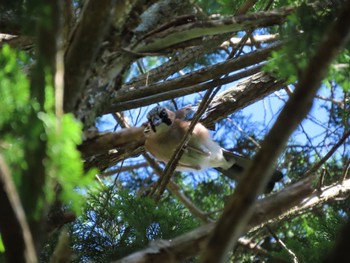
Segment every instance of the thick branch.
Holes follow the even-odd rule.
[[[143,133],[144,127],[131,127],[133,128],[123,129],[116,132],[112,132],[99,135],[89,140],[82,142],[84,143],[77,148],[82,152],[84,157],[106,153],[110,150],[127,146],[136,145],[144,145],[144,135]]]
[[[115,0],[108,0],[94,1],[90,0],[85,3],[79,22],[77,24],[65,56],[65,82],[64,105],[64,109],[67,113],[73,111],[85,85],[88,75],[89,70],[99,50],[106,32],[109,27],[115,4]]]
[[[171,27],[156,33],[149,35],[138,43],[129,49],[135,52],[149,52],[161,50],[186,41],[200,37],[240,31],[254,28],[274,25],[282,23],[288,14],[292,12],[294,8],[287,8],[281,11],[263,12],[259,12],[252,14],[237,16],[225,17],[216,20],[198,21],[193,22]]]
[[[163,91],[150,96],[141,97],[138,99],[132,99],[128,101],[124,101],[111,106],[105,113],[107,113],[113,109],[113,111],[122,111],[149,105],[153,103],[161,102],[167,100],[172,99],[191,94],[198,92],[204,91],[218,86],[223,85],[239,80],[243,78],[248,77],[255,73],[260,72],[262,66],[258,66],[242,71],[238,72],[227,77],[212,80],[208,82],[183,87],[181,86],[176,87],[171,90],[168,89],[167,84],[171,84],[171,82],[164,82],[160,83],[158,87]]]
[[[163,82],[140,87],[127,86],[115,93],[113,100],[113,104],[102,113],[106,113],[129,109],[134,105],[133,108],[145,105],[150,103],[149,99],[153,102],[164,100],[174,96],[181,96],[198,91],[198,89],[203,90],[203,87],[197,87],[196,90],[190,89],[192,86],[209,81],[209,80],[216,79],[225,74],[233,72],[237,70],[263,62],[270,56],[271,52],[280,48],[280,45],[274,45],[267,48],[258,50],[236,59],[230,60],[205,68],[175,79]],[[244,73],[237,73],[238,78]],[[231,81],[237,80],[239,78],[232,80]],[[189,88],[186,91],[185,88]],[[204,88],[209,88],[205,86]]]
[[[260,72],[243,81],[242,81],[235,86],[217,95],[213,101],[208,108],[207,114],[205,118],[202,122],[206,125],[209,126],[218,121],[224,118],[228,115],[253,103],[267,96],[273,92],[281,88],[284,84],[284,82],[273,77],[271,74]]]
[[[276,51],[281,45],[272,45],[272,46],[262,49],[253,52],[235,59],[222,62],[215,65],[206,67],[202,69],[195,71],[178,78],[160,83],[150,84],[152,85],[138,87],[132,86],[128,86],[116,92],[115,97],[116,95],[115,102],[119,102],[132,99],[135,99],[156,94],[163,91],[165,87],[169,90],[175,89],[181,87],[186,87],[208,81],[208,80],[215,79],[221,76],[252,65],[260,63],[266,60],[270,55],[272,51]]]
[[[31,110],[29,117],[25,125],[31,132],[24,134],[24,141],[31,141],[31,143],[25,145],[25,158],[27,166],[22,172],[19,192],[21,193],[21,200],[26,214],[35,216],[28,216],[27,220],[29,224],[35,247],[38,252],[45,237],[44,224],[44,216],[46,205],[44,188],[46,180],[46,171],[44,161],[47,157],[47,141],[42,137],[45,132],[45,128],[42,120],[36,111]],[[37,32],[37,39],[36,62],[32,69],[30,83],[30,91],[32,99],[37,101],[40,110],[44,111],[45,97],[45,88],[48,85],[55,88],[54,77],[56,73],[56,63],[58,47],[58,42],[61,32],[61,26],[60,19],[62,12],[62,8],[59,2],[54,0],[46,1],[44,5],[33,10],[38,14],[36,26]],[[38,203],[43,204],[38,207]]]
[[[230,202],[225,208],[224,212],[217,225],[203,253],[201,262],[223,262],[230,248],[232,248],[244,229],[254,210],[254,203],[259,194],[262,192],[269,179],[268,177],[274,162],[288,138],[297,126],[307,114],[311,108],[314,97],[325,75],[332,60],[347,41],[349,36],[350,28],[350,18],[348,14],[350,11],[350,0],[344,6],[340,15],[327,32],[325,40],[323,41],[310,61],[295,90],[295,92],[282,111],[275,124],[263,142],[262,147],[255,157],[252,165],[248,170],[245,177],[238,186],[234,195]]]

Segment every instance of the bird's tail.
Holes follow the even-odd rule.
[[[239,181],[242,177],[243,172],[247,169],[248,169],[251,164],[251,160],[242,156],[236,154],[229,151],[223,149],[223,153],[224,157],[229,163],[233,163],[232,166],[227,169],[219,168],[215,168],[219,171],[224,175],[228,177],[237,181]],[[270,181],[269,180],[267,187],[266,185],[265,193],[270,193],[273,189],[276,182],[280,181],[283,177],[283,175],[281,171],[275,170],[271,176]]]

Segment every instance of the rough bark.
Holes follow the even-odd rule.
[[[64,109],[67,113],[73,111],[81,94],[86,86],[86,81],[88,77],[89,70],[99,50],[106,33],[109,28],[112,14],[115,7],[115,0],[104,0],[100,1],[87,1],[82,12],[81,17],[75,29],[69,44],[68,47],[65,58],[65,82],[64,105]]]

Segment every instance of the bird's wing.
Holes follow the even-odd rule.
[[[206,149],[198,147],[187,145],[184,150],[186,152],[192,151],[192,152],[205,156],[210,156],[211,152],[207,150],[209,149]]]
[[[188,105],[180,109],[175,112],[175,118],[181,120],[188,120],[194,112],[192,105],[190,105],[192,104]]]

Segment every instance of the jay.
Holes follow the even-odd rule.
[[[215,168],[231,179],[239,180],[242,173],[250,165],[251,161],[246,158],[223,149],[217,142],[213,141],[208,130],[201,123],[197,123],[194,128],[193,132],[181,158],[176,168],[179,171],[198,171],[210,168]],[[186,107],[175,112],[173,112],[166,108],[161,106],[155,106],[147,115],[148,121],[144,130],[145,142],[145,149],[149,152],[158,160],[166,163],[170,160],[175,150],[190,126],[190,122],[185,120],[189,108]],[[266,192],[271,192],[276,182],[282,179],[283,175],[280,171],[275,171],[272,176],[270,182],[266,188]]]

